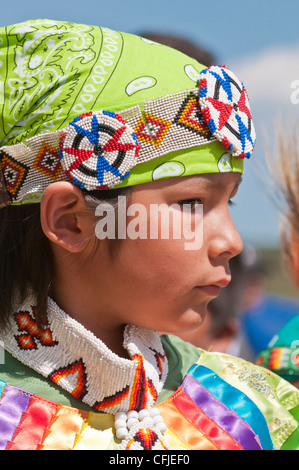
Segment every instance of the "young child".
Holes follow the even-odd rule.
[[[187,56],[172,49],[139,37],[98,27],[46,20],[34,20],[0,29],[2,92],[1,134],[0,287],[1,337],[5,350],[5,359],[0,368],[0,448],[5,449],[153,449],[177,449],[285,449],[298,447],[298,425],[295,416],[299,401],[299,391],[271,372],[236,358],[198,349],[173,335],[160,337],[156,331],[178,332],[196,329],[203,321],[207,305],[230,281],[229,260],[242,251],[242,242],[231,220],[228,207],[240,184],[244,159],[252,154],[255,135],[245,87],[225,65],[206,68]],[[182,229],[181,236],[163,236],[171,216],[174,230]],[[154,223],[157,204],[163,215],[157,237]]]
[[[269,171],[272,177],[273,191],[277,198],[281,216],[281,237],[284,261],[296,285],[299,289],[299,227],[298,223],[299,217],[299,148],[297,134],[295,129],[294,135],[290,135],[286,138],[287,133],[278,132],[278,143],[279,155],[273,152],[272,157],[272,162],[268,162]],[[286,317],[285,323],[282,327],[274,336],[265,350],[261,351],[257,359],[257,364],[273,371],[299,388],[299,311],[290,317]]]

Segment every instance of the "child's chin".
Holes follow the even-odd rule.
[[[203,305],[200,307],[198,307],[187,312],[185,317],[181,324],[180,332],[185,333],[191,332],[197,329],[202,326],[203,323],[206,315],[207,309],[207,305]]]

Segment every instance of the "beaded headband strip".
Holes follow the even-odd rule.
[[[183,91],[150,101],[145,102],[143,113],[138,105],[116,113],[103,110],[85,113],[77,117],[65,128],[58,131],[40,134],[26,140],[26,144],[20,143],[10,146],[5,146],[0,149],[0,207],[13,204],[40,202],[41,193],[51,182],[68,180],[88,191],[112,188],[121,183],[135,166],[169,153],[203,145],[218,140],[228,152],[239,158],[250,157],[255,143],[255,132],[250,111],[247,94],[243,85],[232,72],[223,66],[214,66],[201,72],[198,88]],[[200,174],[200,158],[197,166]]]

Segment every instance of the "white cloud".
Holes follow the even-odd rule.
[[[291,99],[296,97],[299,102],[299,91],[297,91],[299,87],[299,44],[288,46],[277,46],[273,48],[261,51],[260,53],[252,56],[248,56],[241,61],[230,66],[231,68],[244,83],[249,95],[250,101],[256,105],[263,104],[273,105],[275,102],[277,107],[289,106],[295,104],[294,99],[292,104]],[[299,110],[299,103],[298,105],[297,114]]]
[[[234,208],[235,218],[241,234],[244,240],[253,243],[257,246],[278,245],[278,210],[271,200],[267,180],[267,172],[264,159],[265,148],[269,150],[275,143],[275,124],[283,122],[283,126],[292,130],[295,123],[299,116],[299,44],[288,46],[283,46],[262,50],[257,54],[244,57],[241,61],[229,64],[229,68],[243,81],[248,92],[249,98],[257,135],[257,143],[251,160],[245,163],[245,177],[240,190],[240,207]],[[292,98],[292,93],[294,98],[298,98],[298,105]]]

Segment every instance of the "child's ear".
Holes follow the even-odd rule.
[[[41,201],[41,223],[43,231],[49,240],[70,252],[79,252],[83,250],[91,234],[91,225],[90,214],[86,208],[84,196],[81,190],[70,182],[56,182],[48,186],[43,193]]]

